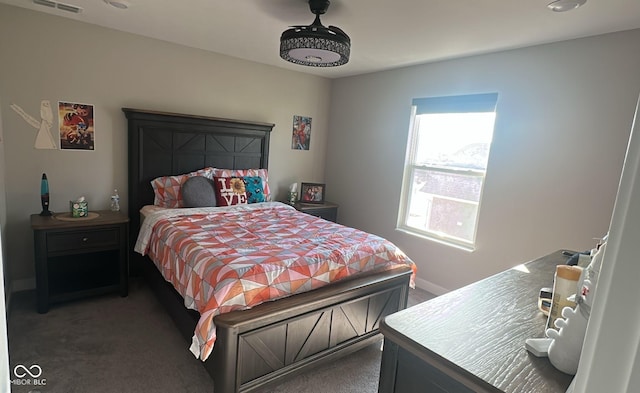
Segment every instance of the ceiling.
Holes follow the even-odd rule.
[[[300,66],[286,62],[279,57],[279,36],[290,25],[309,25],[314,21],[307,0],[121,0],[130,4],[126,11],[109,5],[102,0],[62,0],[58,2],[80,6],[83,10],[79,15],[35,4],[30,0],[0,0],[5,3],[115,29],[283,68],[331,78],[336,78],[423,63],[631,29],[640,28],[640,0],[589,0],[581,8],[561,13],[549,11],[546,0],[333,0],[326,14],[321,17],[322,24],[338,26],[352,38],[351,59],[348,64],[332,68]]]

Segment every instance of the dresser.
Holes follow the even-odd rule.
[[[573,377],[556,370],[546,358],[536,358],[525,349],[525,339],[544,336],[546,317],[536,308],[540,287],[552,287],[556,265],[566,263],[568,257],[558,251],[551,254],[388,316],[381,322],[380,329],[384,336],[384,347],[381,365],[379,393],[456,393],[489,392],[520,393],[565,393]]]
[[[37,307],[38,313],[47,313],[51,304],[109,292],[119,292],[121,296],[128,296],[128,217],[120,212],[99,211],[89,213],[89,218],[71,218],[69,213],[55,213],[51,216],[31,215],[31,224],[34,234],[34,243],[36,278]]]

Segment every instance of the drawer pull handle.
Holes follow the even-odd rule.
[[[82,242],[87,242],[89,240],[88,237],[84,237],[83,239],[82,237]]]

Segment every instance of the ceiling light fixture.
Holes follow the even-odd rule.
[[[572,10],[577,8],[581,6],[586,3],[586,0],[557,0],[548,4],[547,7],[551,10],[555,12],[563,12]]]
[[[301,65],[317,67],[331,67],[343,65],[349,61],[351,40],[348,35],[338,27],[332,26],[326,27],[321,24],[320,15],[326,12],[330,4],[330,0],[309,0],[309,5],[312,13],[316,15],[314,22],[308,26],[293,26],[282,33],[280,40],[280,57],[290,62]]]
[[[104,0],[105,3],[119,9],[128,9],[129,7],[129,2],[122,0]]]

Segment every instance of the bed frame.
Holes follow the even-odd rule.
[[[311,369],[319,364],[355,351],[380,339],[378,328],[381,318],[406,307],[411,269],[403,267],[384,272],[372,273],[343,281],[315,290],[257,306],[249,310],[237,311],[215,317],[217,328],[217,339],[212,354],[203,364],[213,378],[215,393],[228,393],[261,391],[285,378]],[[131,229],[130,248],[135,244],[140,222],[139,210],[142,206],[153,204],[154,197],[150,182],[154,177],[185,173],[209,166],[234,169],[267,168],[270,134],[273,124],[242,121],[123,108],[128,121],[129,158],[128,207]],[[150,260],[132,251],[130,257],[132,269],[139,269],[148,281],[150,286],[164,305],[189,344],[199,317],[198,313],[184,307],[182,298],[162,276]]]

